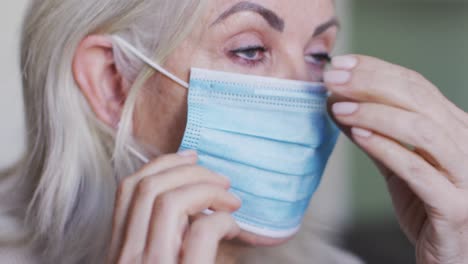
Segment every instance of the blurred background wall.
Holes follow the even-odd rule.
[[[468,70],[468,2],[463,0],[399,0],[337,0],[339,12],[343,25],[336,54],[352,53],[361,53],[374,56],[415,69],[432,81],[451,99],[463,109],[468,110],[468,79],[466,78]],[[313,201],[312,212],[318,222],[329,227],[339,239],[340,245],[356,254],[369,263],[414,263],[413,249],[399,229],[383,179],[365,155],[345,139],[341,139],[339,148],[335,153],[327,172],[324,183],[318,195]],[[19,157],[23,149],[24,127],[23,123],[18,55],[19,31],[26,0],[0,2],[0,31],[2,35],[0,43],[0,168],[5,167]]]
[[[0,42],[0,168],[4,167],[17,159],[23,151],[24,123],[22,107],[20,79],[18,54],[19,40],[19,34],[24,10],[27,0],[15,0],[13,1],[2,1],[0,4],[0,31],[1,35]]]
[[[468,110],[468,1],[462,0],[361,0],[353,0],[351,6],[352,27],[349,50],[354,53],[360,53],[378,57],[413,69],[421,73],[438,86],[442,92],[464,110]],[[346,238],[345,246],[362,257],[370,263],[414,263],[413,249],[401,232],[394,216],[390,199],[383,179],[365,155],[355,147],[351,145],[349,154],[352,171],[353,185],[353,202],[352,217]]]

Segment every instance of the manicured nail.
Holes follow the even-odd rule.
[[[209,209],[204,209],[206,210],[202,211],[202,213],[209,216],[210,215],[214,214],[214,211]]]
[[[374,134],[371,131],[364,129],[354,127],[353,129],[352,127],[352,131],[353,135],[364,138],[368,138],[372,136]]]
[[[184,151],[179,151],[177,154],[182,157],[188,157],[197,156],[197,152],[194,150],[182,150]]]
[[[350,115],[354,113],[358,110],[359,106],[357,103],[347,102],[339,102],[341,103],[336,103],[332,106],[332,110],[335,115]]]
[[[242,203],[242,200],[237,194],[231,193],[233,196],[235,198],[240,202]]]
[[[358,62],[357,58],[353,56],[347,55],[343,56],[338,56],[333,58],[332,60],[332,64],[335,68],[340,69],[350,70],[357,66]]]
[[[332,70],[324,73],[324,79],[325,83],[336,84],[344,84],[350,81],[351,77],[351,73],[347,71],[336,70]]]

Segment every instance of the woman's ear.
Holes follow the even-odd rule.
[[[115,128],[120,121],[122,109],[127,95],[127,91],[121,75],[118,71],[114,59],[112,39],[108,36],[100,35],[91,35],[82,40],[75,53],[72,66],[73,73],[75,81],[99,120],[111,127]]]

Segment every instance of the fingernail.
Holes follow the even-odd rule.
[[[350,81],[351,77],[351,73],[347,71],[336,70],[332,70],[324,73],[324,79],[325,83],[336,84],[344,84]]]
[[[223,174],[213,171],[218,177],[219,175],[220,183],[220,185],[221,183],[223,187],[227,190],[231,188],[231,179]]]
[[[347,102],[339,102],[341,103],[336,103],[332,106],[332,110],[335,115],[350,115],[354,113],[358,110],[359,106],[357,103]]]
[[[242,199],[236,194],[235,193],[231,193],[233,196],[235,198],[240,202],[242,203]]]
[[[214,211],[210,209],[206,209],[202,211],[203,214],[208,215],[208,216],[213,214],[214,212]]]
[[[353,127],[355,128],[352,128],[352,131],[353,135],[364,138],[368,138],[372,136],[374,134],[370,131],[365,129],[357,128]]]
[[[336,68],[341,69],[350,70],[357,66],[358,62],[357,58],[353,56],[347,55],[343,56],[338,56],[333,58],[332,61],[332,65]]]
[[[179,151],[177,154],[182,157],[188,157],[197,156],[197,152],[194,150],[182,150],[184,151]]]

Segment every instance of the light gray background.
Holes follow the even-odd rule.
[[[0,4],[0,30],[1,34],[0,49],[0,142],[0,168],[18,159],[23,149],[24,125],[22,107],[20,77],[18,57],[19,37],[20,27],[23,14],[27,0],[15,0],[13,1],[2,1]]]

